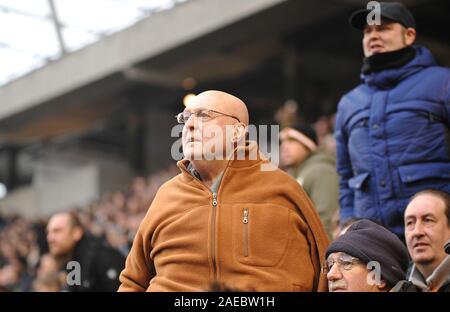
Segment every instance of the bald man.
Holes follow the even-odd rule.
[[[177,117],[178,122],[183,124],[182,141],[184,159],[177,163],[182,172],[161,187],[140,226],[120,277],[121,286],[118,291],[206,291],[214,284],[244,291],[326,291],[327,284],[325,276],[320,274],[321,263],[327,244],[327,238],[315,209],[299,184],[280,169],[262,170],[262,166],[270,166],[269,161],[262,157],[255,142],[245,140],[249,118],[246,106],[240,99],[221,91],[207,91],[198,95]]]

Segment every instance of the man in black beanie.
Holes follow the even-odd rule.
[[[280,157],[282,167],[294,178],[300,183],[314,204],[327,233],[330,239],[333,230],[332,225],[333,215],[338,211],[338,178],[335,167],[335,157],[317,150],[317,138],[315,130],[310,126],[306,124],[298,124],[291,127],[285,127],[280,133]]]
[[[345,291],[350,292],[368,292],[389,291],[399,281],[405,278],[409,263],[409,258],[407,249],[397,236],[385,228],[367,219],[362,219],[354,223],[340,236],[330,245],[326,252],[326,259],[324,269],[327,275],[329,290],[331,292]]]

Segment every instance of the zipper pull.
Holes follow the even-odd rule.
[[[213,195],[213,199],[212,204],[215,208],[217,205],[217,195],[214,191]]]
[[[243,218],[242,222],[245,224],[249,223],[248,222],[248,217],[249,213],[248,212],[248,208],[245,208],[243,212]]]

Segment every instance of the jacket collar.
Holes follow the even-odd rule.
[[[414,74],[419,71],[427,67],[431,66],[436,65],[434,58],[431,53],[427,48],[421,46],[415,45],[413,47],[416,51],[416,56],[408,63],[402,67],[396,68],[387,69],[367,74],[361,74],[361,80],[365,83],[371,87],[381,89],[387,89],[395,87],[398,83],[407,77]]]
[[[221,175],[218,183],[220,183],[226,172],[229,168],[242,168],[249,167],[260,164],[262,165],[265,161],[270,164],[264,164],[272,167],[270,168],[262,168],[268,170],[272,170],[275,168],[271,166],[273,166],[259,150],[258,145],[255,141],[246,141],[245,144],[236,147],[233,153],[233,157],[228,161],[227,165]],[[197,172],[193,167],[188,159],[183,159],[177,162],[177,166],[181,171],[181,179],[187,183],[192,180],[196,178],[201,181]]]
[[[298,179],[301,172],[308,164],[312,157],[316,153],[311,152],[301,163],[294,167],[287,170],[287,171],[294,179]]]
[[[425,291],[430,291],[439,290],[443,286],[450,282],[450,256],[447,256],[437,268],[433,272],[426,280],[421,273],[414,264],[413,266],[410,275],[408,279],[411,282],[416,286]]]

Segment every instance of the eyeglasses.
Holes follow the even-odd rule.
[[[347,271],[352,269],[353,265],[360,262],[360,259],[351,256],[346,254],[340,254],[336,259],[328,258],[325,262],[322,268],[322,273],[326,274],[330,271],[335,264],[336,263],[338,263],[339,267]]]
[[[176,115],[177,122],[181,124],[185,124],[189,118],[193,115],[197,118],[198,118],[202,121],[208,121],[216,117],[219,115],[230,117],[235,119],[239,122],[241,121],[235,116],[230,115],[220,112],[213,110],[201,110],[196,112],[184,111]]]

